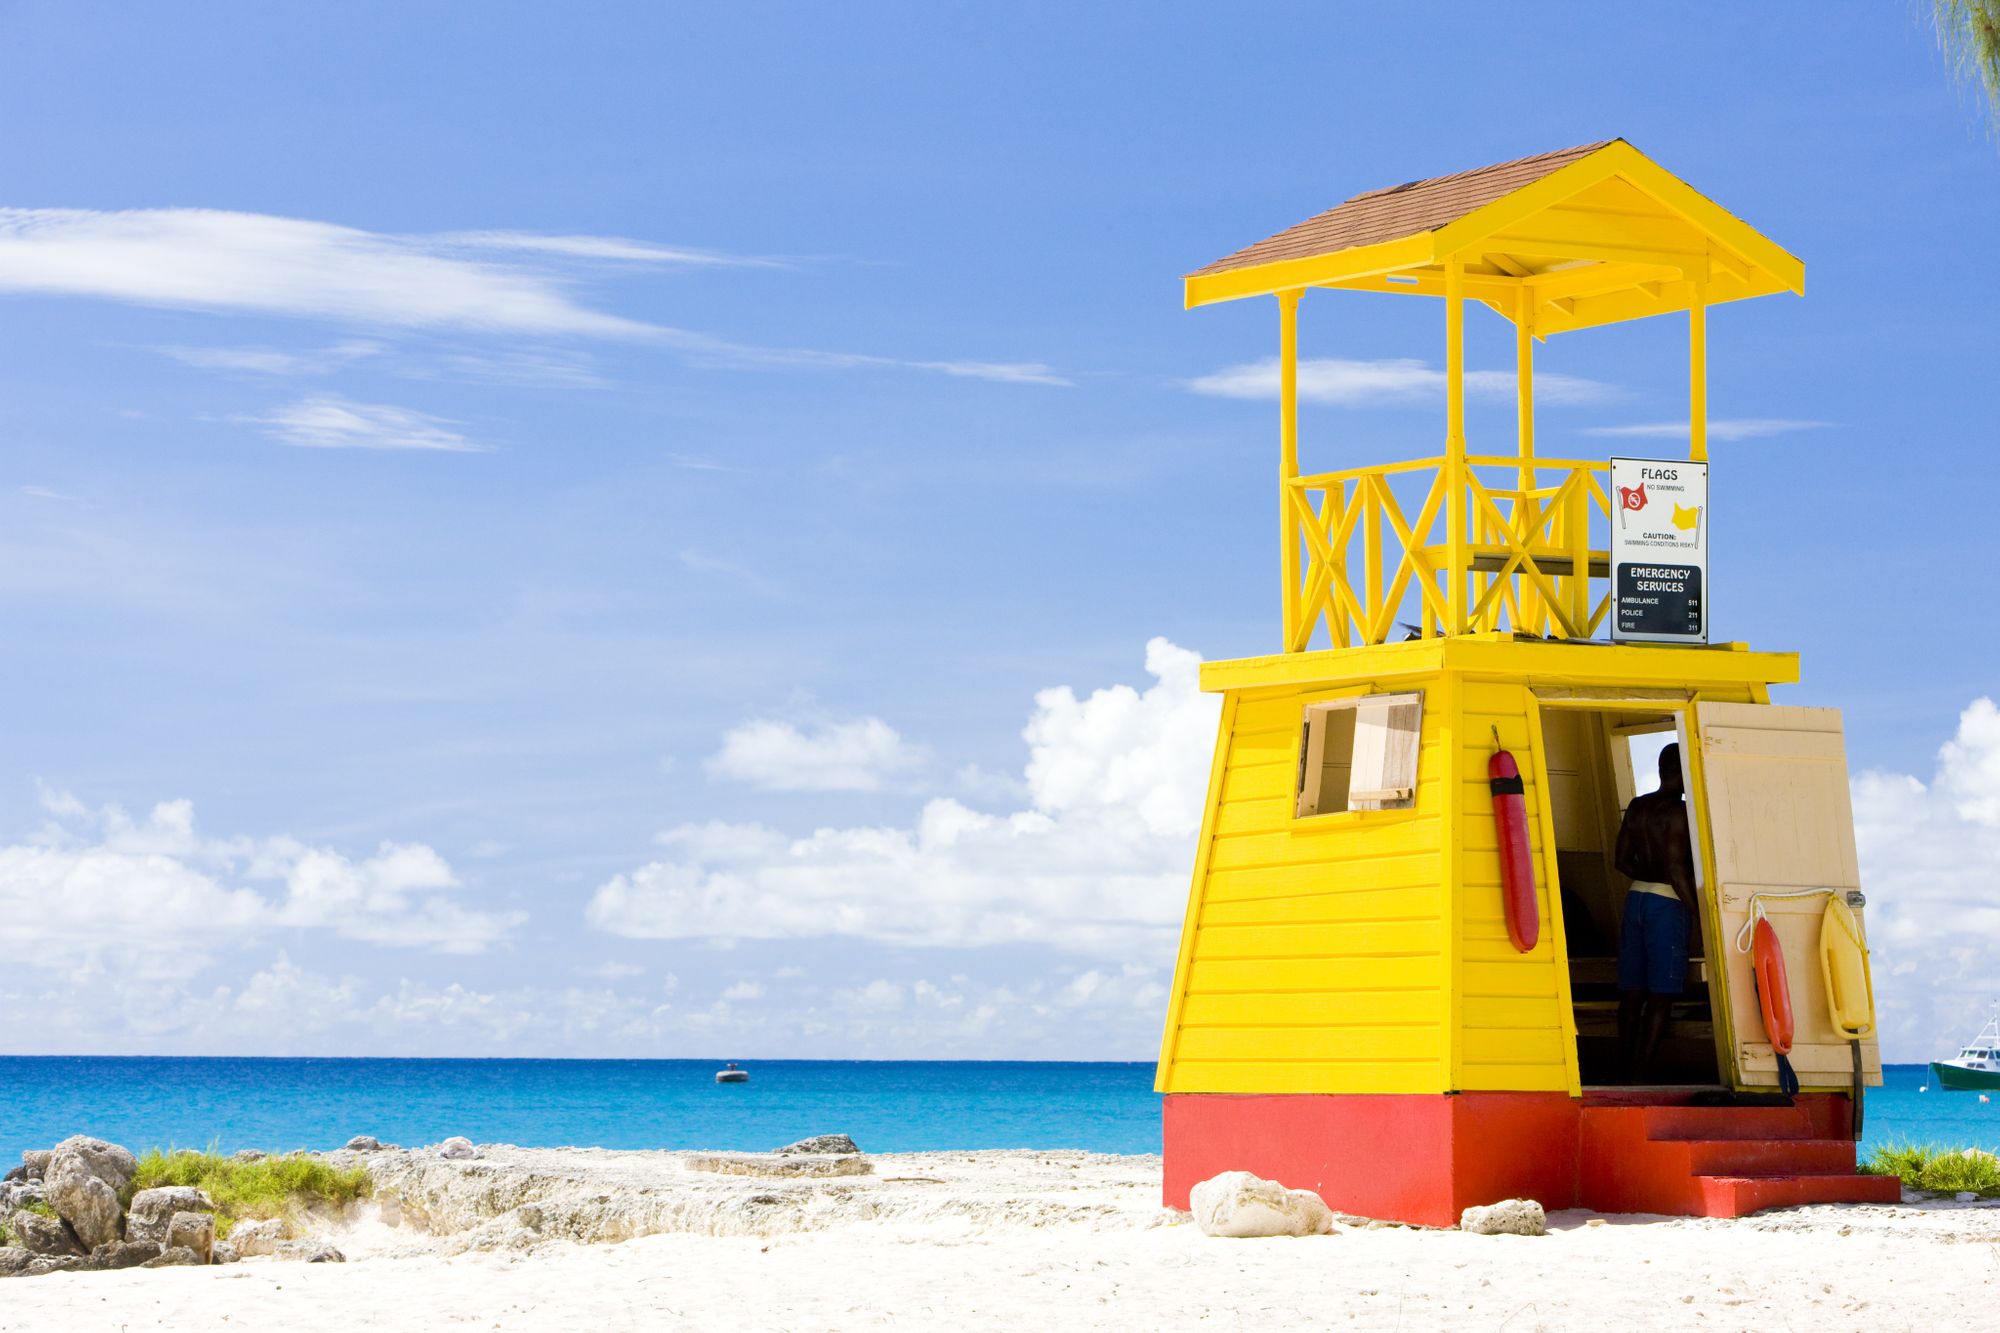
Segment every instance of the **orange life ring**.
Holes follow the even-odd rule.
[[[1759,915],[1754,934],[1754,968],[1762,1019],[1774,1052],[1781,1056],[1788,1055],[1793,1046],[1795,1027],[1783,955],[1776,933],[1769,920]]]
[[[1800,1083],[1788,1057],[1794,1041],[1795,1027],[1783,955],[1775,929],[1757,909],[1754,937],[1754,978],[1763,1022],[1775,1056],[1780,1091],[1787,1096],[1798,1094]]]

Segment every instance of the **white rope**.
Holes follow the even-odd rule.
[[[1763,919],[1765,915],[1762,904],[1765,899],[1792,899],[1837,894],[1839,890],[1826,888],[1776,892],[1763,892],[1753,893],[1750,898],[1750,913],[1735,939],[1735,949],[1742,954],[1750,952],[1749,941],[1757,921]]]

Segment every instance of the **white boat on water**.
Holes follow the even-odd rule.
[[[1979,1035],[1954,1058],[1931,1062],[1930,1069],[1933,1080],[1946,1090],[1989,1090],[2000,1088],[2000,1006],[1996,1006]]]
[[[716,1072],[714,1080],[718,1083],[744,1083],[749,1081],[749,1075],[747,1071],[738,1067],[734,1062],[726,1064],[724,1068]]]

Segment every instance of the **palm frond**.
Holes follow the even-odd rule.
[[[1977,84],[1983,92],[1995,133],[2000,133],[2000,0],[1933,0],[1933,16],[1940,45],[1956,74],[1967,82]]]

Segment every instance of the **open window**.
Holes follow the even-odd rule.
[[[1421,732],[1422,694],[1414,693],[1365,695],[1317,702],[1306,706],[1299,753],[1296,814],[1301,817],[1349,811],[1411,809],[1414,805]]]

